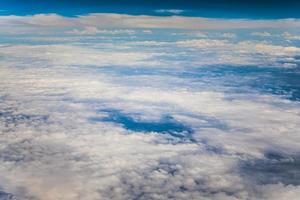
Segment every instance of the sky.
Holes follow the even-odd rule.
[[[187,199],[200,200],[297,200],[300,195],[300,135],[300,33],[299,4],[295,1],[186,1],[71,1],[8,1],[0,1],[0,200],[145,200]]]
[[[116,13],[138,15],[169,15],[178,14],[188,16],[197,16],[215,18],[251,18],[258,19],[263,18],[268,19],[291,18],[300,18],[299,10],[300,2],[295,0],[289,0],[285,1],[279,0],[254,0],[250,1],[232,0],[195,1],[188,0],[168,0],[164,1],[154,0],[145,0],[141,1],[137,0],[77,0],[73,1],[67,0],[46,0],[42,1],[34,0],[1,0],[0,3],[1,15],[23,15],[45,13],[57,13],[64,15],[71,16],[97,12],[106,13]],[[167,10],[171,12],[162,12]]]

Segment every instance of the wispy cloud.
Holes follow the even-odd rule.
[[[263,32],[254,32],[250,34],[253,36],[267,37],[271,37],[273,35],[270,33],[265,31]]]
[[[159,10],[155,10],[155,12],[159,13],[163,13],[162,14],[164,13],[169,14],[176,14],[177,15],[182,13],[186,11],[183,10],[175,9],[157,9]]]
[[[282,35],[282,37],[288,40],[300,40],[300,35],[295,35],[291,34],[288,32],[284,32]]]
[[[133,35],[137,32],[135,30],[123,29],[115,29],[111,30],[101,29],[103,30],[96,28],[98,27],[91,26],[87,26],[89,27],[84,27],[84,28],[80,30],[76,29],[71,30],[73,31],[69,31],[65,32],[68,34],[81,35],[88,35],[105,34],[110,34],[114,35],[119,34],[124,34]]]

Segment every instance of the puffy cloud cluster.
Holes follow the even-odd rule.
[[[256,100],[239,98],[229,101],[223,93],[205,91],[199,92],[175,90],[171,93],[168,89],[135,87],[119,83],[115,80],[111,82],[105,75],[79,72],[67,73],[71,69],[61,72],[57,72],[47,69],[28,69],[2,68],[1,88],[3,100],[1,106],[1,187],[22,199],[131,199],[135,198],[148,199],[188,199],[259,199],[263,197],[274,199],[269,193],[271,187],[278,187],[282,190],[289,190],[288,195],[298,195],[298,187],[273,184],[266,186],[266,191],[260,187],[256,188],[256,184],[243,178],[244,172],[240,170],[240,163],[264,158],[267,151],[276,151],[280,154],[293,156],[298,154],[299,137],[297,135],[299,116],[299,105],[273,97],[253,95]],[[92,122],[89,118],[106,116],[105,108],[112,108],[121,110],[129,115],[136,113],[142,114],[141,120],[154,120],[169,112],[177,121],[188,125],[194,129],[193,141],[180,142],[161,134],[136,132],[124,129],[120,124],[102,121]],[[220,119],[226,126],[214,122]],[[273,104],[283,104],[279,108]]]

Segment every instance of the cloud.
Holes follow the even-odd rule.
[[[253,36],[266,37],[270,37],[273,35],[270,33],[265,31],[263,32],[252,32],[251,35]]]
[[[16,200],[14,196],[11,194],[0,191],[0,199],[3,200]]]
[[[142,32],[146,34],[152,34],[154,32],[150,30],[143,30]]]
[[[88,15],[78,24],[79,17],[67,19],[67,30],[62,24],[63,31],[79,30],[78,34],[54,35],[42,35],[36,33],[27,38],[22,35],[8,35],[0,47],[0,189],[7,195],[26,200],[47,200],[150,199],[212,199],[216,200],[273,199],[298,199],[300,186],[290,174],[297,173],[299,162],[299,101],[289,99],[290,93],[278,95],[281,91],[297,92],[297,68],[280,68],[288,63],[297,65],[300,50],[296,45],[244,40],[233,42],[225,38],[211,39],[195,39],[178,31],[178,40],[170,37],[170,32],[160,30],[161,37],[135,30],[138,39],[131,40],[124,29],[105,29],[99,26],[103,19],[96,15]],[[60,26],[56,15],[48,19],[27,21],[29,17],[15,18],[14,23],[1,21],[5,26],[18,25],[23,18],[22,30],[35,29],[48,30],[47,21],[55,27]],[[108,15],[112,23],[119,23],[121,15]],[[126,37],[114,37],[119,30]],[[109,36],[97,36],[103,32]],[[44,28],[39,25],[43,20]],[[137,18],[131,16],[129,21]]]
[[[124,34],[133,35],[137,32],[135,30],[123,29],[115,30],[117,29],[111,30],[101,30],[96,27],[92,26],[88,26],[90,27],[84,27],[84,29],[83,30],[73,29],[72,31],[68,31],[65,33],[69,34],[82,35],[87,35],[104,34],[110,34],[114,35],[119,34]],[[149,30],[148,32],[145,33],[149,33]]]
[[[274,45],[269,43],[263,42],[246,41],[234,42],[230,42],[227,40],[205,39],[193,39],[191,40],[187,40],[177,41],[177,46],[192,48],[197,49],[201,49],[203,54],[211,54],[213,51],[214,61],[210,58],[206,59],[202,57],[199,61],[195,61],[204,64],[221,64],[246,65],[262,65],[283,67],[286,66],[293,66],[282,62],[285,57],[285,59],[290,58],[299,54],[300,50],[297,46],[286,46]]]
[[[223,33],[219,35],[224,38],[229,38],[229,39],[237,37],[236,36],[236,34],[235,33],[231,33],[227,32],[229,33]]]
[[[159,10],[155,10],[155,12],[160,13],[175,14],[177,15],[183,13],[184,11],[185,10],[173,9],[157,9]]]
[[[13,46],[0,54],[8,58],[14,55],[20,55],[18,64],[1,68],[1,96],[5,103],[1,105],[1,122],[0,159],[1,165],[0,170],[2,178],[1,187],[21,199],[42,199],[49,200],[61,198],[66,199],[131,199],[139,197],[143,199],[189,199],[193,198],[212,199],[247,199],[272,198],[271,188],[278,187],[278,191],[288,191],[291,198],[298,194],[299,187],[280,184],[259,186],[247,179],[243,179],[245,171],[239,171],[239,163],[253,159],[265,159],[265,153],[271,149],[282,151],[289,155],[299,151],[297,134],[299,117],[297,105],[275,97],[256,94],[239,96],[232,100],[226,100],[236,94],[208,91],[195,91],[191,88],[180,90],[184,85],[188,86],[184,79],[179,77],[164,79],[165,75],[156,80],[151,76],[139,75],[129,78],[84,68],[87,63],[84,59],[76,60],[78,68],[72,68],[72,63],[68,62],[54,64],[61,67],[51,68],[42,68],[37,66],[49,63],[48,59],[43,59],[43,55],[35,52],[51,51],[52,46],[36,47]],[[88,121],[92,117],[104,118],[108,115],[104,108],[113,108],[121,110],[125,116],[136,117],[136,112],[141,114],[140,121],[154,121],[169,112],[176,120],[194,129],[194,142],[179,142],[168,135],[156,133],[143,133],[126,129],[118,122],[100,120],[96,122]],[[78,56],[73,47],[54,47],[57,54],[53,59],[65,58],[63,52]],[[40,63],[30,63],[30,68],[24,61],[33,54],[41,59]],[[202,42],[201,45],[223,46],[226,42]],[[213,119],[220,119],[228,127],[218,126]],[[105,56],[100,64],[112,62]],[[146,87],[147,79],[151,87]],[[18,66],[24,66],[21,70]]]
[[[118,65],[126,66],[133,65],[148,65],[152,63],[147,61],[151,57],[156,55],[150,53],[144,52],[130,52],[126,48],[122,50],[111,52],[113,51],[101,51],[100,49],[86,48],[82,46],[66,45],[37,45],[33,46],[29,45],[17,45],[15,46],[8,46],[0,49],[1,53],[4,55],[10,55],[14,58],[13,62],[9,59],[4,59],[0,62],[5,63],[6,66],[12,65],[12,66],[25,61],[28,61],[28,67],[32,64],[36,64],[47,61],[45,66],[68,66],[72,65],[76,66],[80,65],[84,66],[95,65],[99,66]],[[107,50],[110,48],[108,46]]]
[[[286,39],[287,40],[300,40],[300,35],[293,35],[288,32],[284,32],[282,35],[282,37]]]
[[[201,37],[206,38],[207,36],[207,34],[202,32],[198,32],[194,35],[196,35],[196,37]]]
[[[223,19],[214,19],[194,17],[174,16],[149,16],[143,15],[137,16],[121,14],[99,13],[92,13],[94,14],[83,15],[72,17],[65,17],[55,14],[41,14],[29,16],[1,16],[0,18],[1,32],[17,33],[24,32],[47,33],[61,31],[70,31],[74,29],[84,29],[87,27],[94,27],[93,33],[96,29],[131,29],[135,28],[156,29],[166,28],[181,29],[206,30],[235,29],[247,29],[270,28],[279,28],[284,29],[300,27],[299,19],[260,20]]]

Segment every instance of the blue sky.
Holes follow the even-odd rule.
[[[285,1],[277,0],[260,0],[251,1],[229,0],[197,1],[193,1],[175,0],[171,1],[147,0],[143,1],[133,0],[106,0],[102,1],[90,0],[77,0],[73,1],[65,0],[47,0],[43,1],[33,0],[27,0],[23,1],[19,0],[0,0],[0,15],[24,15],[44,13],[56,13],[68,16],[90,13],[118,13],[138,15],[144,14],[151,15],[172,15],[174,10],[181,10],[180,15],[191,16],[197,16],[215,18],[241,18],[264,19],[293,18],[299,18],[300,16],[299,12],[300,2],[295,0],[289,0]],[[156,12],[160,10],[165,12]],[[172,12],[167,12],[168,9]]]

